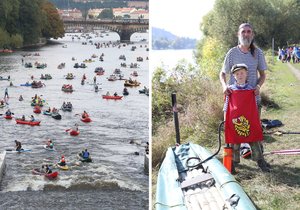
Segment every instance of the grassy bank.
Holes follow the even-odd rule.
[[[235,177],[241,184],[258,209],[268,210],[269,209],[275,210],[288,209],[299,209],[300,203],[300,161],[299,156],[277,155],[274,154],[266,156],[266,160],[272,165],[272,173],[262,173],[258,168],[255,162],[250,160],[242,159],[238,169],[239,173]],[[264,106],[262,112],[262,118],[273,119],[278,119],[282,121],[284,126],[273,130],[292,131],[300,131],[299,125],[300,111],[300,83],[289,70],[286,64],[278,62],[271,70],[267,72],[267,80],[265,84],[262,88],[263,93],[269,101],[278,106]],[[158,134],[153,136],[152,157],[153,170],[152,173],[152,202],[155,203],[155,194],[157,173],[161,162],[168,146],[173,146],[175,141],[174,128],[173,121],[166,126],[159,129]],[[277,136],[272,134],[265,134],[264,148],[266,152],[276,150],[300,148],[300,134],[285,134],[281,136]],[[206,130],[197,127],[193,128],[199,132],[192,132],[199,134],[202,132],[204,136],[212,137],[206,142],[202,141],[198,142],[202,145],[213,151],[216,146],[212,143],[217,141],[217,137],[216,129]],[[193,120],[191,112],[187,112],[178,117],[183,129],[192,129],[188,126],[190,118]],[[183,141],[187,141],[189,131],[184,131]],[[213,117],[219,119],[219,112],[210,111],[209,113],[216,113]],[[218,109],[222,107],[222,104],[218,104],[211,109]],[[206,104],[211,100],[216,102],[215,99],[207,99]],[[197,142],[197,136],[193,136],[194,142]],[[219,158],[223,157],[221,152]],[[191,124],[197,126],[195,122]],[[216,90],[221,87],[215,87]],[[186,117],[189,113],[190,117]],[[268,133],[273,133],[269,130]]]

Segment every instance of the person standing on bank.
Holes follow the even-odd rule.
[[[243,63],[247,65],[248,69],[248,74],[247,81],[249,85],[255,88],[256,100],[260,109],[261,100],[260,95],[260,87],[264,84],[266,77],[265,71],[267,70],[267,66],[264,55],[261,49],[254,45],[254,34],[252,25],[248,23],[242,23],[238,29],[238,45],[230,49],[226,54],[222,69],[219,76],[222,86],[224,95],[230,95],[232,91],[230,85],[234,84],[235,80],[231,71],[232,67],[236,64]],[[252,142],[250,144],[252,151],[252,160],[257,162],[258,166],[265,172],[270,172],[270,166],[264,159],[260,142]],[[229,73],[230,77],[227,85],[226,75]],[[235,165],[239,164],[239,160],[233,160]]]

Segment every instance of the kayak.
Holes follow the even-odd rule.
[[[62,118],[62,116],[58,113],[53,113],[51,114],[52,118],[53,118],[57,120],[61,120]]]
[[[71,137],[72,136],[76,136],[80,134],[80,131],[72,130],[70,132]]]
[[[56,166],[60,169],[64,170],[68,170],[69,168],[67,165],[63,166],[62,166],[57,163]]]
[[[31,152],[31,149],[23,149],[16,151],[18,150],[12,149],[6,149],[6,151],[11,152],[15,152],[19,153],[24,152]]]
[[[5,115],[4,118],[7,119],[12,119],[12,115]]]
[[[41,108],[39,107],[35,107],[33,110],[33,112],[38,114],[41,113]]]
[[[92,160],[89,156],[89,158],[83,158],[81,153],[80,152],[77,156],[78,159],[82,162],[92,162]]]
[[[25,86],[28,87],[33,85],[30,83],[26,83],[24,84],[20,84],[20,86]]]
[[[82,122],[86,122],[87,123],[92,121],[91,118],[87,117],[85,118],[81,118],[81,120]]]
[[[177,210],[200,209],[214,209],[247,210],[255,210],[256,208],[236,179],[234,178],[217,158],[213,157],[209,151],[199,145],[191,143],[188,143],[173,147],[168,148],[165,158],[160,168],[157,179],[157,184],[155,208],[157,210],[177,209]]]
[[[20,119],[15,119],[17,124],[25,124],[33,126],[41,125],[40,124],[41,121],[28,121],[26,120],[24,121]]]
[[[45,111],[43,111],[43,114],[46,115],[50,116],[51,114],[51,112]]]
[[[52,148],[48,147],[47,145],[43,145],[43,148],[49,151],[55,151],[54,147]]]
[[[58,176],[58,172],[56,171],[49,174],[46,173],[37,168],[36,168],[32,170],[32,173],[35,175],[42,175],[49,179],[54,179]]]
[[[118,100],[122,99],[123,96],[117,96],[111,95],[113,96],[109,95],[102,95],[102,98],[105,99],[111,99]]]

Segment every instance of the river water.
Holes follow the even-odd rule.
[[[6,77],[10,75],[14,86],[9,87],[9,81],[0,81],[0,95],[4,94],[4,89],[8,87],[9,98],[8,105],[0,110],[3,114],[9,107],[16,117],[34,115],[36,119],[42,120],[40,126],[19,125],[13,120],[0,119],[0,150],[13,149],[15,139],[22,141],[22,147],[32,151],[20,153],[7,152],[5,173],[0,186],[0,209],[140,209],[148,209],[149,195],[149,177],[144,174],[143,167],[145,144],[149,138],[149,97],[143,94],[139,94],[139,89],[149,85],[148,50],[147,52],[148,42],[140,42],[139,40],[148,39],[148,33],[136,33],[131,37],[134,44],[123,46],[119,48],[110,46],[98,49],[88,41],[101,42],[117,41],[118,37],[117,33],[106,33],[101,38],[94,35],[88,40],[83,37],[72,40],[72,34],[68,34],[62,39],[57,40],[55,44],[48,45],[41,48],[22,51],[0,56],[0,76]],[[121,94],[124,87],[124,80],[108,81],[107,77],[117,68],[121,69],[126,79],[135,70],[140,74],[135,79],[142,83],[140,87],[129,88],[129,95],[120,100],[104,100],[101,96],[107,92]],[[52,107],[60,108],[64,101],[70,101],[74,108],[72,112],[60,112],[63,120],[57,120],[45,115],[33,113],[33,108],[30,104],[31,98],[36,94],[46,101],[44,108]],[[41,176],[34,175],[30,172],[34,168],[38,168],[45,163],[53,164],[59,161],[62,154],[71,168],[67,171],[58,170],[59,174],[57,180],[49,180]],[[42,80],[46,87],[36,89],[19,85],[31,80],[32,74],[38,81],[41,74],[51,74],[52,80]],[[48,64],[46,69],[25,68],[21,60],[24,53],[39,53],[41,56],[27,56],[23,58],[25,62],[38,62]],[[78,165],[76,154],[86,148],[90,151],[93,162]],[[104,62],[99,61],[99,57],[92,59],[96,62],[87,63],[88,68],[73,68],[75,62],[81,63],[86,59],[90,59],[92,54],[100,55],[104,53]],[[92,86],[95,67],[104,67],[105,74],[96,78],[100,88],[100,92],[95,92]],[[79,125],[80,134],[74,138],[64,131],[76,123]],[[92,123],[82,123],[76,114],[82,113],[85,109],[92,119]],[[54,141],[56,151],[48,151],[42,148],[48,138]],[[72,84],[75,90],[73,93],[66,93],[61,91],[62,84]],[[139,67],[135,69],[121,67],[122,61],[127,64],[138,63]],[[75,80],[67,80],[63,77],[69,72],[75,75]],[[85,85],[81,85],[81,79],[84,73],[87,77]],[[56,67],[62,62],[67,64],[63,70]],[[127,61],[119,60],[119,56],[125,54]],[[136,58],[143,57],[143,62],[137,62]],[[18,99],[21,94],[25,100],[20,102]],[[133,45],[136,46],[136,51],[130,50]],[[87,41],[87,46],[81,43]],[[135,144],[129,144],[131,140]],[[140,155],[134,155],[136,151]],[[73,56],[76,60],[72,61]]]

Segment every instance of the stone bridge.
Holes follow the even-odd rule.
[[[70,31],[75,29],[79,29],[84,31],[85,32],[92,31],[96,29],[101,29],[113,31],[119,34],[121,43],[122,42],[130,42],[130,38],[133,33],[138,32],[146,32],[149,28],[149,20],[141,19],[134,20],[130,19],[126,20],[63,20],[65,31]]]

